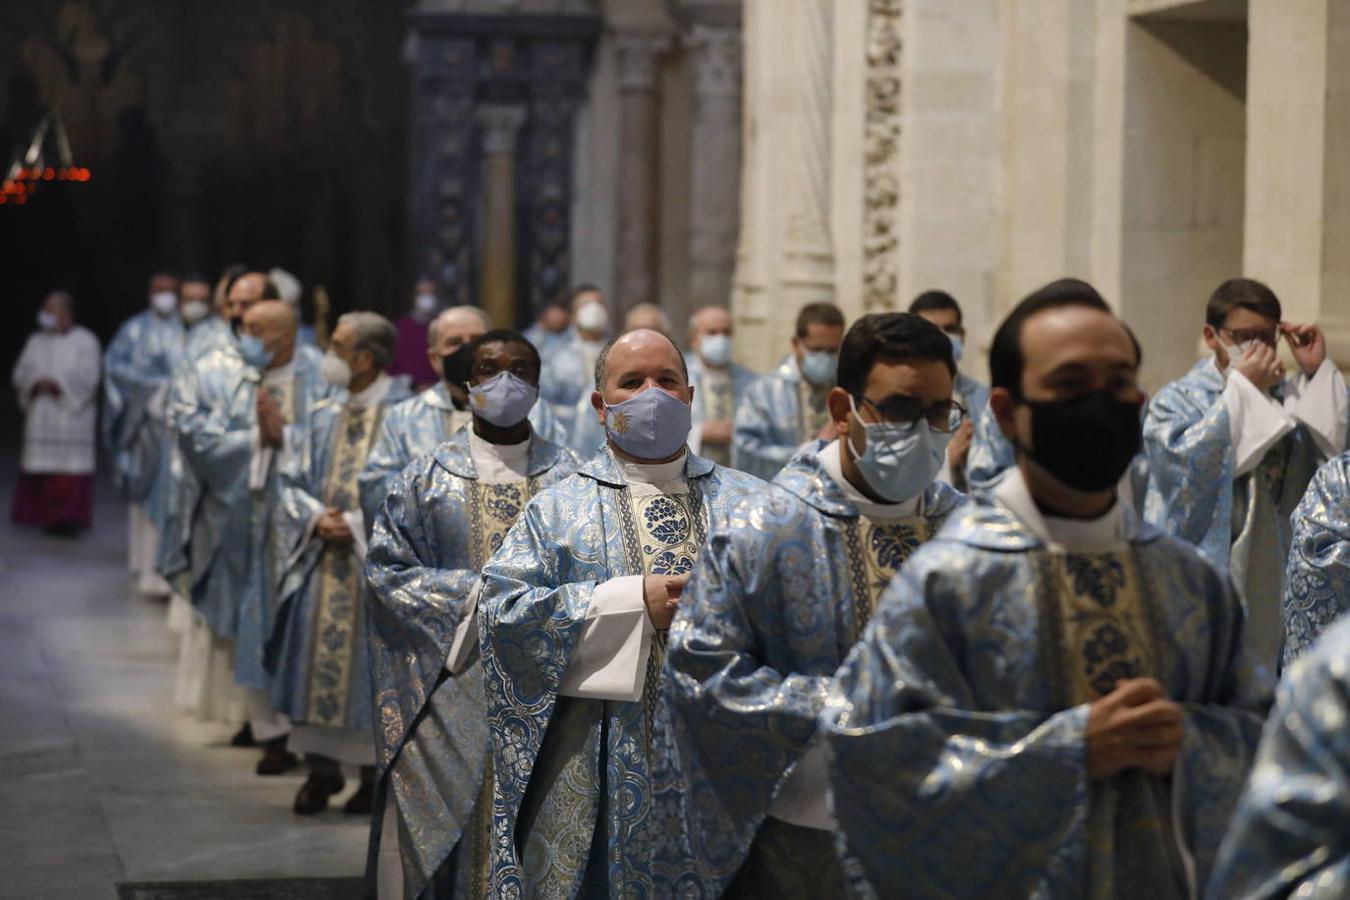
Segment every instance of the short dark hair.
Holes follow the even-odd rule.
[[[958,324],[963,324],[963,312],[954,297],[945,291],[937,290],[928,290],[916,296],[910,305],[908,311],[917,314],[927,311],[950,310],[956,312]]]
[[[274,281],[264,272],[245,267],[240,271],[234,272],[228,279],[225,290],[225,296],[227,297],[237,281],[248,275],[260,275],[263,279],[263,287],[259,300],[281,300],[281,295]]]
[[[814,323],[830,327],[845,327],[845,319],[841,310],[832,303],[818,302],[807,304],[801,308],[796,319],[795,334],[797,338],[804,339],[807,335],[809,326]]]
[[[613,339],[606,343],[598,355],[594,369],[595,391],[603,390],[607,367],[608,357],[613,346],[621,337]],[[687,363],[684,354],[669,336],[659,332],[653,332],[666,339],[675,350],[686,385],[688,384],[689,378]]]
[[[535,367],[536,372],[542,373],[542,360],[537,348],[521,333],[512,329],[499,328],[490,330],[470,341],[468,345],[467,356],[471,370],[475,363],[477,353],[480,347],[490,343],[500,343],[517,345],[525,347],[528,351],[528,355]]]
[[[954,377],[956,373],[956,365],[952,353],[952,343],[940,328],[918,315],[907,312],[870,313],[855,321],[844,337],[840,350],[836,381],[837,385],[856,397],[863,392],[868,376],[877,362],[895,363],[911,360],[931,360],[943,363]]]
[[[1264,283],[1249,278],[1236,278],[1225,281],[1216,288],[1209,299],[1206,309],[1206,323],[1216,329],[1224,326],[1228,315],[1234,309],[1246,309],[1279,322],[1282,318],[1282,306],[1275,293]]]
[[[1018,303],[1000,325],[994,335],[990,350],[991,387],[1008,389],[1015,397],[1022,397],[1021,378],[1025,360],[1020,343],[1021,335],[1025,322],[1035,315],[1047,310],[1070,307],[1084,307],[1099,310],[1117,319],[1130,338],[1135,350],[1136,363],[1142,362],[1142,350],[1132,330],[1116,316],[1108,304],[1091,285],[1079,279],[1065,278],[1054,281],[1031,293]]]
[[[209,286],[213,286],[208,278],[199,272],[190,272],[181,278],[180,288],[189,284],[203,284]]]

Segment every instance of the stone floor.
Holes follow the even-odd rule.
[[[133,595],[126,571],[126,510],[106,489],[99,493],[95,529],[76,540],[62,540],[8,525],[12,462],[4,460],[0,469],[3,523],[0,527],[0,898],[113,898],[121,882],[192,882],[221,879],[357,876],[364,866],[366,823],[333,810],[309,819],[298,819],[289,808],[300,777],[260,778],[252,774],[256,751],[228,748],[229,728],[193,722],[172,714],[172,680],[176,643],[165,625],[165,605]]]

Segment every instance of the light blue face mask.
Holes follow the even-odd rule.
[[[732,349],[732,340],[729,335],[718,334],[703,336],[700,346],[700,354],[704,361],[711,365],[720,367],[725,366],[731,361]]]
[[[816,387],[827,387],[833,385],[836,377],[838,360],[837,353],[826,351],[807,351],[804,355],[800,366],[801,372],[806,381]]]
[[[240,337],[239,342],[239,350],[242,357],[247,364],[260,371],[265,370],[271,363],[275,355],[274,351],[268,350],[261,339],[256,336],[247,334]]]
[[[607,406],[606,430],[610,439],[623,451],[641,460],[659,460],[672,456],[685,444],[691,425],[691,406],[659,388],[649,387],[624,402]]]
[[[474,415],[498,427],[508,428],[517,425],[527,417],[537,401],[538,388],[508,371],[503,371],[476,386],[466,386]]]
[[[947,332],[945,332],[952,346],[952,355],[955,362],[959,363],[962,357],[964,348],[964,343],[961,336]]]
[[[934,431],[925,419],[908,424],[864,422],[858,414],[851,395],[849,407],[864,429],[866,448],[859,454],[849,437],[848,448],[867,485],[879,496],[891,503],[898,503],[918,495],[932,482],[942,467],[951,434]]]

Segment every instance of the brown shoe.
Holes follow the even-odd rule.
[[[314,815],[327,808],[330,797],[342,791],[345,784],[344,779],[339,775],[311,773],[297,793],[293,806],[294,812],[299,815]]]
[[[286,736],[264,742],[265,751],[256,768],[256,774],[260,776],[273,776],[282,774],[300,766],[300,760],[296,755],[287,751],[287,745]]]
[[[363,779],[357,791],[344,803],[343,812],[352,815],[362,815],[369,816],[373,808],[373,781]]]

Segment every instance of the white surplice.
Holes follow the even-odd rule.
[[[98,391],[101,373],[101,354],[99,342],[92,332],[77,325],[64,332],[41,331],[30,335],[13,369],[12,381],[25,416],[21,471],[32,474],[89,474],[95,471],[95,447]],[[44,379],[52,379],[61,389],[59,398],[46,394],[31,396],[32,386]]]

